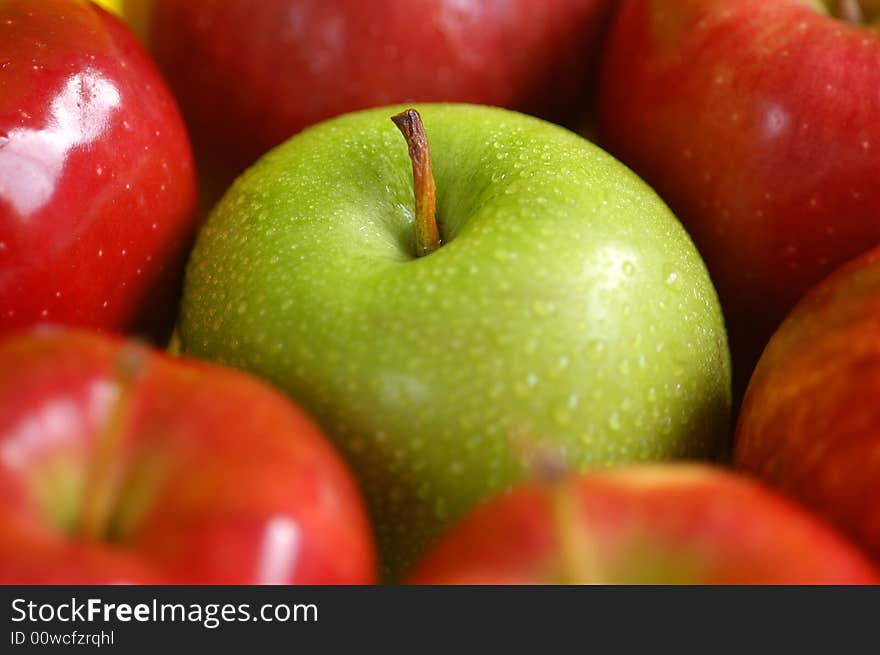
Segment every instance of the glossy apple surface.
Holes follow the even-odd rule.
[[[584,111],[585,95],[599,37],[615,0],[369,0],[185,0],[158,0],[153,21],[152,48],[179,99],[199,146],[211,150],[211,158],[227,160],[236,175],[260,155],[308,125],[350,111],[399,102],[452,101],[508,106],[556,119],[575,119]]]
[[[129,330],[159,320],[173,307],[180,269],[195,227],[194,212],[196,197],[192,158],[188,138],[174,100],[142,47],[119,21],[91,3],[73,0],[4,0],[0,5],[0,332],[43,321],[111,330]]]
[[[635,460],[716,456],[728,448],[729,361],[721,312],[705,267],[684,230],[657,196],[624,166],[582,138],[553,124],[505,110],[465,105],[421,105],[431,151],[442,246],[424,258],[414,256],[413,175],[406,144],[390,119],[401,107],[354,113],[310,128],[265,157],[238,181],[206,222],[188,266],[179,330],[185,352],[249,370],[276,383],[316,416],[347,454],[368,496],[388,570],[402,571],[441,529],[486,496],[521,478],[529,453],[547,448],[577,467]]]
[[[878,584],[880,577],[868,559],[831,529],[799,507],[750,480],[719,469],[694,465],[653,465],[569,477],[550,483],[534,483],[518,487],[479,508],[441,540],[407,579],[416,584]]]
[[[730,332],[735,378],[743,389],[760,352],[787,312],[807,290],[842,263],[880,241],[880,186],[877,182],[880,159],[880,9],[875,2],[862,1],[864,24],[849,24],[828,12],[839,5],[805,0],[634,0],[624,3],[611,30],[600,92],[601,143],[641,175],[672,207],[696,241],[718,288]]]
[[[736,433],[735,465],[756,475],[818,512],[867,549],[880,563],[880,374],[880,250],[875,249],[842,268],[812,291],[796,308],[773,337],[750,382]]]
[[[0,581],[4,584],[94,584],[121,583],[202,584],[364,584],[375,580],[374,551],[365,512],[350,473],[312,422],[279,394],[245,375],[201,363],[172,359],[137,345],[90,334],[41,331],[0,341]]]

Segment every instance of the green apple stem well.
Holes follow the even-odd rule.
[[[440,248],[441,242],[436,217],[436,188],[432,171],[429,145],[423,123],[419,114],[415,109],[411,108],[393,116],[392,120],[404,136],[408,146],[410,158],[412,162],[415,199],[416,243],[416,255],[422,257]]]
[[[98,436],[94,456],[87,472],[80,509],[74,529],[76,534],[87,540],[100,540],[107,537],[108,526],[113,509],[112,500],[117,496],[116,489],[117,472],[114,465],[118,458],[134,388],[144,366],[144,352],[139,348],[131,348],[123,351],[117,364],[117,369],[114,374],[114,386],[117,394],[110,408],[103,427]]]

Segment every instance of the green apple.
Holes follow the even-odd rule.
[[[532,117],[484,106],[419,105],[431,147],[441,247],[423,257],[417,254],[413,180],[425,163],[408,159],[406,144],[390,119],[401,107],[375,109],[351,114],[312,127],[269,153],[235,183],[205,224],[189,263],[179,327],[183,351],[257,373],[284,389],[315,416],[346,453],[369,500],[386,573],[393,579],[409,566],[442,529],[481,500],[530,474],[532,455],[550,452],[574,469],[640,460],[714,457],[727,451],[731,369],[721,309],[705,266],[684,229],[654,192],[622,164],[576,134]]]

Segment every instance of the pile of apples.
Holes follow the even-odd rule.
[[[716,584],[874,584],[880,577],[880,0],[101,0],[0,0],[0,496],[0,583],[364,584],[655,583]]]

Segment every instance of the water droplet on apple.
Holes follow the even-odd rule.
[[[621,428],[621,422],[620,415],[615,411],[609,416],[608,421],[608,427],[613,431],[619,431]]]
[[[533,310],[536,316],[541,317],[545,317],[553,314],[556,310],[556,304],[552,302],[547,302],[538,300],[533,305]]]
[[[679,273],[676,266],[668,263],[663,266],[663,277],[665,284],[671,287],[675,287],[679,280]]]
[[[635,273],[635,268],[634,264],[630,261],[625,261],[622,266],[622,269],[625,275],[631,276]]]
[[[553,411],[553,419],[556,424],[560,426],[563,426],[567,424],[571,421],[571,411],[568,400],[564,400],[556,406]]]

